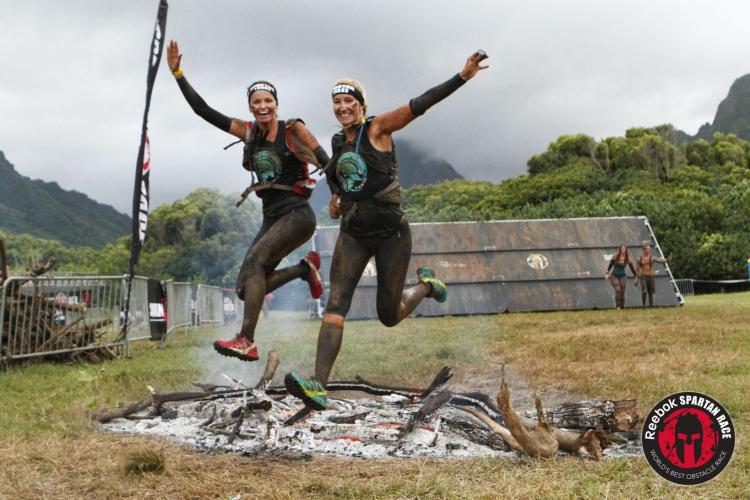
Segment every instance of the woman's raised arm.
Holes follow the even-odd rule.
[[[167,59],[169,67],[176,80],[181,91],[186,100],[196,114],[216,127],[241,139],[244,139],[248,122],[240,119],[228,117],[210,107],[188,82],[180,65],[182,56],[179,51],[177,41],[171,40],[167,49]]]
[[[484,51],[479,50],[468,57],[462,70],[450,79],[428,90],[421,95],[410,100],[408,104],[403,105],[392,111],[383,113],[375,117],[372,122],[378,135],[388,135],[405,127],[417,117],[425,113],[428,109],[453,93],[467,81],[474,77],[479,71],[488,67],[479,64],[488,57]]]

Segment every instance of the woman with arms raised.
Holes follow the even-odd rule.
[[[488,56],[482,51],[478,51],[469,57],[459,74],[392,111],[368,118],[366,94],[361,84],[351,79],[338,80],[332,89],[333,111],[343,130],[332,139],[333,157],[326,171],[333,195],[330,207],[332,218],[342,217],[340,231],[333,254],[330,274],[331,288],[318,339],[314,378],[306,379],[293,372],[285,376],[285,383],[290,392],[304,401],[308,408],[320,410],[326,407],[327,397],[325,386],[342,343],[344,321],[350,307],[354,290],[370,258],[374,256],[377,273],[377,311],[379,319],[385,326],[392,327],[408,316],[426,296],[443,303],[447,297],[447,288],[427,266],[417,270],[419,284],[403,290],[412,247],[410,227],[401,208],[397,165],[392,137],[393,133],[405,127],[432,106],[450,95],[485,67],[479,63]]]
[[[218,340],[213,345],[221,355],[236,357],[245,361],[254,361],[259,358],[254,339],[254,333],[265,295],[293,279],[300,278],[308,282],[312,296],[317,299],[322,292],[322,284],[318,271],[320,260],[318,253],[310,252],[298,265],[276,270],[280,261],[307,241],[314,233],[316,220],[308,201],[314,181],[308,178],[307,162],[325,167],[329,157],[300,119],[279,120],[277,116],[278,100],[276,88],[268,81],[257,81],[247,88],[248,105],[255,122],[228,117],[208,106],[188,82],[180,65],[182,56],[175,41],[170,41],[167,53],[168,64],[183,95],[194,112],[213,125],[245,142],[243,167],[253,172],[260,182],[251,189],[261,198],[263,207],[263,220],[261,228],[247,251],[237,278],[236,292],[244,302],[244,312],[241,330],[231,341]]]

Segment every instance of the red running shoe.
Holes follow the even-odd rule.
[[[220,354],[225,356],[234,357],[248,362],[257,361],[259,358],[256,345],[241,333],[238,333],[233,340],[226,341],[224,340],[218,340],[214,342],[214,349]]]
[[[314,251],[310,251],[302,260],[309,268],[308,276],[304,280],[308,282],[310,293],[313,299],[317,299],[322,295],[323,289],[323,283],[319,273],[320,263],[320,255]]]

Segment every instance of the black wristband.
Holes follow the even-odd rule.
[[[326,167],[330,159],[325,150],[319,145],[313,152],[316,159],[320,168],[323,169]]]
[[[228,132],[230,130],[232,119],[215,110],[209,106],[205,101],[192,87],[184,76],[176,79],[178,85],[184,97],[195,113],[216,127]]]
[[[428,90],[418,97],[414,98],[409,101],[409,105],[412,112],[415,116],[421,116],[431,107],[447,97],[454,92],[466,82],[458,73],[450,79]]]

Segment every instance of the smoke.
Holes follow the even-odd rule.
[[[305,375],[311,375],[313,371],[317,332],[320,320],[316,319],[308,319],[306,313],[272,310],[266,319],[261,313],[255,333],[255,339],[260,359],[255,362],[247,362],[234,358],[219,355],[211,344],[203,345],[195,352],[194,362],[201,369],[200,382],[221,385],[234,385],[225,376],[241,381],[244,386],[254,387],[263,374],[266,364],[268,352],[274,350],[280,354],[280,363],[272,385],[282,385],[284,374],[290,371],[297,371]],[[216,339],[231,339],[239,330],[239,322],[237,325],[214,330]]]

